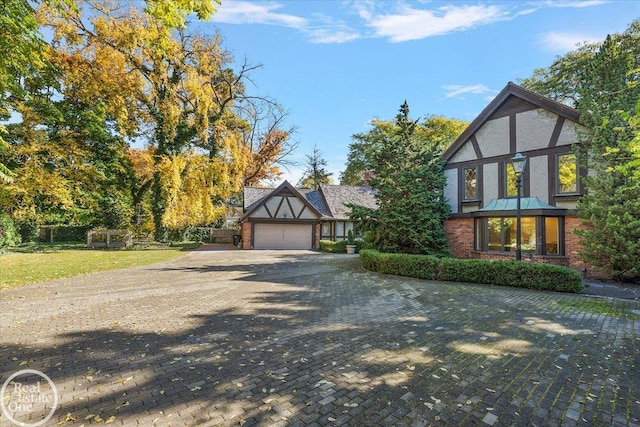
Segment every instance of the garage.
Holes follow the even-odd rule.
[[[278,224],[256,223],[254,227],[253,242],[254,249],[309,249],[313,248],[313,224]]]

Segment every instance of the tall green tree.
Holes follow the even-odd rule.
[[[33,69],[42,66],[41,54],[45,45],[41,38],[35,13],[30,3],[26,0],[7,0],[0,3],[0,56],[0,120],[7,120],[10,116],[10,106],[13,100],[23,98],[25,94],[21,84],[21,77],[33,71]],[[7,151],[9,147],[5,139],[7,131],[5,126],[0,123],[0,154]],[[0,182],[10,182],[12,173],[5,164],[0,161]]]
[[[384,252],[396,252],[426,254],[441,256],[449,253],[444,231],[444,221],[451,211],[443,196],[446,179],[443,172],[441,140],[425,140],[418,130],[418,122],[409,119],[409,107],[405,100],[393,124],[394,131],[390,133],[380,133],[376,131],[376,149],[371,154],[368,165],[374,173],[370,183],[377,191],[376,197],[378,209],[372,209],[356,206],[352,206],[352,218],[361,229],[374,232],[373,244],[375,248]]]
[[[317,190],[321,184],[332,184],[332,177],[333,173],[328,171],[328,162],[323,158],[320,150],[315,145],[312,154],[307,154],[306,157],[305,164],[306,168],[302,177],[299,181],[297,185],[299,188],[313,189]]]
[[[585,261],[621,280],[631,280],[640,277],[640,177],[638,156],[640,152],[638,118],[640,107],[640,20],[635,20],[624,33],[611,34],[601,43],[586,45],[558,59],[547,69],[537,70],[532,78],[521,81],[526,86],[545,95],[564,101],[570,100],[581,113],[581,122],[586,130],[579,135],[580,141],[576,148],[580,162],[592,171],[585,179],[587,194],[578,202],[578,214],[585,228],[577,231],[584,248],[580,252]]]
[[[640,65],[640,21],[636,21],[635,28],[619,36],[608,36],[583,74],[585,82],[579,89],[579,108],[582,122],[590,132],[582,137],[581,156],[596,173],[586,178],[588,192],[580,201],[578,207],[579,216],[586,227],[578,232],[584,247],[581,254],[585,260],[610,273],[617,279],[626,280],[640,278],[640,178],[629,168],[632,164],[639,131],[633,128],[629,115],[635,114],[640,96],[640,77],[637,72]]]
[[[393,121],[373,120],[372,129],[365,133],[356,134],[352,135],[353,140],[349,146],[348,158],[345,170],[340,174],[340,183],[344,185],[361,185],[365,183],[367,171],[372,171],[372,160],[380,149],[385,138],[391,137],[397,130],[396,125]],[[447,118],[440,116],[430,116],[417,124],[415,130],[418,139],[432,145],[436,145],[443,151],[458,137],[467,126],[467,122]]]

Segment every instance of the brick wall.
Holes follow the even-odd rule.
[[[478,252],[473,249],[474,239],[474,223],[473,218],[452,218],[445,221],[445,230],[451,252],[455,258],[505,259],[515,259],[515,253],[496,253]],[[579,271],[586,267],[588,278],[608,279],[609,277],[592,269],[591,265],[582,261],[578,252],[581,248],[578,237],[573,231],[581,226],[580,220],[574,216],[565,216],[565,257],[553,256],[543,256],[533,255],[531,258],[528,254],[523,254],[523,259],[538,262],[550,263],[560,265],[567,266]]]
[[[570,266],[568,257],[535,255],[530,255],[523,252],[522,257],[523,261],[528,262],[537,262],[546,263],[564,266]],[[506,260],[515,259],[515,252],[511,253],[482,252],[481,252],[473,252],[472,256],[475,258],[484,259]]]
[[[565,247],[566,255],[569,259],[569,266],[577,270],[581,270],[586,267],[586,278],[605,280],[612,280],[611,276],[600,271],[594,270],[591,264],[583,262],[578,252],[583,247],[579,242],[579,237],[574,232],[575,229],[582,227],[580,220],[574,216],[565,216]]]
[[[242,249],[252,249],[251,247],[252,231],[252,226],[251,222],[247,221],[243,221],[241,227],[242,245]]]
[[[473,258],[473,250],[474,234],[473,230],[474,222],[473,218],[453,218],[445,221],[445,233],[453,257],[458,258]]]
[[[574,216],[565,216],[565,254],[569,260],[570,267],[571,266],[579,269],[584,267],[589,269],[591,266],[583,262],[580,258],[578,252],[582,247],[579,242],[578,236],[574,232],[575,229],[581,227],[580,220]]]

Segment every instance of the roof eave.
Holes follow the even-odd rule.
[[[579,124],[580,112],[572,108],[550,98],[543,96],[511,82],[509,82],[502,90],[482,111],[443,154],[442,157],[447,162],[461,147],[488,119],[507,99],[510,96],[515,96],[520,98],[533,104],[546,109],[575,122]]]

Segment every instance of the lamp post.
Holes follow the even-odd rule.
[[[521,198],[522,178],[526,166],[527,158],[518,151],[511,161],[516,178],[517,194],[517,217],[516,226],[517,230],[516,237],[516,260],[522,260],[521,241]]]

